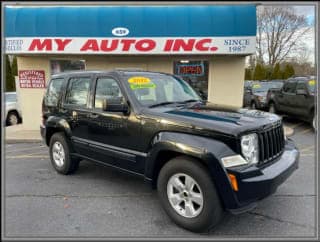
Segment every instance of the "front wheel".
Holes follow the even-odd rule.
[[[316,119],[316,115],[315,114],[313,115],[312,124],[313,130],[316,131],[317,129]]]
[[[256,103],[254,102],[252,102],[250,106],[251,109],[256,109]]]
[[[270,103],[269,106],[269,110],[267,110],[271,113],[276,114],[277,113],[274,103]]]
[[[166,163],[160,172],[158,179],[157,185],[159,197],[165,211],[174,222],[180,226],[191,231],[198,232],[202,232],[207,231],[214,226],[219,223],[223,216],[223,210],[222,205],[214,184],[207,168],[198,161],[187,157],[177,157]]]

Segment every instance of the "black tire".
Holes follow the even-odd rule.
[[[6,124],[10,126],[13,125],[17,125],[19,122],[19,115],[14,111],[12,111],[8,113],[6,123],[8,123]]]
[[[313,112],[312,116],[313,115],[311,120],[311,124],[314,131],[318,130],[317,129],[316,118],[316,113],[315,115],[314,111],[311,112]]]
[[[224,213],[220,199],[215,187],[215,185],[210,175],[208,170],[201,162],[186,156],[181,156],[171,160],[164,165],[159,174],[157,186],[159,198],[165,211],[174,222],[185,229],[195,232],[207,232],[222,220]],[[186,174],[196,181],[202,191],[203,197],[203,203],[201,212],[195,217],[188,218],[179,214],[171,204],[168,197],[167,188],[170,178],[180,173]]]
[[[253,102],[255,101],[251,102],[250,107],[250,109],[257,109],[257,106],[255,102]]]
[[[78,169],[80,160],[79,158],[73,157],[69,154],[71,154],[73,150],[69,140],[68,140],[63,132],[59,132],[53,134],[50,140],[49,149],[50,156],[51,162],[53,166],[57,172],[65,175],[70,174],[74,172]],[[55,161],[53,153],[54,145],[57,144],[61,144],[64,152],[64,162],[61,163],[63,164],[59,166],[57,162]]]
[[[275,105],[272,101],[269,105],[268,112],[276,114],[277,112]]]

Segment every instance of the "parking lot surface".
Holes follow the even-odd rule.
[[[47,147],[40,143],[5,144],[5,212],[4,216],[5,228],[5,237],[52,237],[146,237],[228,238],[251,237],[265,238],[282,237],[314,237],[316,232],[316,178],[317,167],[315,161],[315,133],[307,123],[285,118],[285,123],[295,131],[292,137],[301,152],[300,166],[286,182],[280,186],[275,194],[261,201],[254,210],[240,215],[227,215],[223,221],[208,234],[195,234],[176,226],[165,213],[158,200],[156,191],[153,190],[139,178],[105,167],[86,161],[82,161],[78,170],[74,175],[65,176],[58,174],[53,168],[50,163]]]

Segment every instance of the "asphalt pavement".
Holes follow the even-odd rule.
[[[211,238],[215,239],[224,238],[237,239],[242,238],[279,238],[298,237],[311,238],[315,236],[316,230],[316,177],[317,167],[315,161],[315,134],[308,124],[300,121],[285,119],[285,123],[295,131],[292,137],[301,152],[300,166],[285,183],[280,186],[275,194],[261,201],[254,210],[240,215],[227,215],[222,222],[208,234],[197,234],[184,230],[173,223],[165,213],[158,200],[156,191],[151,189],[142,179],[105,167],[86,161],[82,161],[78,170],[75,174],[67,176],[57,174],[50,163],[47,147],[41,143],[21,143],[5,145],[5,179],[4,236],[8,238],[58,238],[62,237],[95,238],[103,238],[118,237],[125,238],[140,237],[201,238]]]

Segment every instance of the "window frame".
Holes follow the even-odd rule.
[[[125,115],[124,113],[120,112],[110,112],[104,111],[100,108],[95,108],[95,100],[96,90],[98,82],[98,79],[107,78],[109,78],[115,80],[115,81],[119,87],[123,98],[123,102],[128,103],[129,98],[128,97],[126,91],[123,86],[120,80],[119,79],[112,75],[104,74],[98,74],[93,77],[94,79],[91,92],[91,100],[89,108],[95,112],[98,113],[106,113],[111,114],[120,113],[121,115]],[[130,108],[130,105],[129,106]]]
[[[69,108],[71,107],[75,109],[89,109],[90,107],[91,96],[92,90],[91,92],[92,86],[92,76],[87,74],[85,75],[80,75],[68,76],[63,97],[63,105],[61,105],[65,108]],[[80,106],[76,104],[72,104],[66,103],[66,98],[70,88],[71,79],[76,79],[78,78],[87,78],[90,80],[89,83],[89,87],[87,97],[86,105],[84,106]]]
[[[297,80],[289,80],[288,82],[283,85],[282,89],[284,94],[290,95],[294,95],[296,94]],[[285,86],[291,84],[291,83],[295,84],[294,89],[294,91],[292,92],[287,92],[284,90]]]
[[[102,108],[96,108],[95,106],[96,96],[96,92],[98,84],[99,79],[111,79],[115,81],[115,82],[118,86],[120,90],[122,96],[125,101],[126,99],[124,93],[119,82],[112,76],[98,76],[95,78],[95,82],[93,87],[92,98],[92,110],[96,111],[105,112],[107,111],[103,111]]]
[[[64,95],[66,83],[65,77],[61,76],[62,77],[55,77],[50,80],[48,84],[48,86],[45,93],[45,98],[46,100],[50,90],[50,88],[54,80],[61,79],[63,80],[63,82],[61,86],[61,91],[57,99],[57,101],[56,105],[48,105],[48,103],[46,103],[44,104],[48,107],[59,107],[61,102],[61,96]]]

